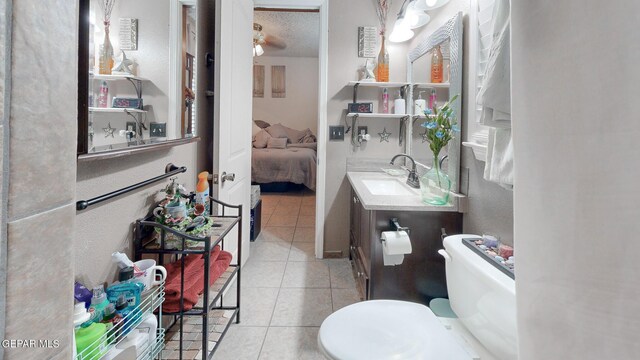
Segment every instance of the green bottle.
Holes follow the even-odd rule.
[[[85,360],[99,360],[106,352],[108,343],[106,337],[104,339],[103,336],[107,331],[105,323],[96,322],[98,315],[94,312],[92,315],[90,320],[82,324],[80,328],[75,332],[76,348],[79,356]]]

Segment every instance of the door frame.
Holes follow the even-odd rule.
[[[316,197],[315,242],[315,257],[322,260],[324,253],[324,236],[326,169],[327,118],[328,84],[328,31],[329,17],[328,0],[254,0],[254,7],[276,8],[299,9],[318,9],[320,18],[320,28],[319,51],[318,57],[319,63],[318,113],[317,142],[317,164]]]

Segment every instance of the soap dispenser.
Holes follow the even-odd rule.
[[[427,109],[426,104],[426,100],[422,98],[422,94],[425,92],[420,90],[418,98],[414,102],[414,115],[424,115],[424,111]]]
[[[401,93],[399,90],[398,93],[397,97],[394,101],[394,114],[406,114],[406,105],[405,100],[401,97]]]

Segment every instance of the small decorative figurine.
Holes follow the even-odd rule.
[[[374,73],[375,65],[375,64],[371,59],[367,59],[365,64],[363,68],[363,77],[360,81],[369,82],[375,82],[376,80]]]
[[[132,74],[132,71],[130,67],[134,64],[133,60],[128,59],[126,56],[125,52],[121,49],[122,57],[115,65],[112,70],[112,72],[128,74]]]
[[[108,126],[109,127],[103,128],[103,130],[105,133],[105,138],[109,137],[110,135],[113,139],[114,137],[114,131],[117,129],[111,127],[110,123],[109,121]]]
[[[391,134],[386,131],[386,126],[383,131],[383,132],[377,134],[380,136],[380,142],[389,142],[389,137]]]

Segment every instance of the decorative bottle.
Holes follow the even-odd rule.
[[[99,58],[99,74],[108,75],[112,74],[112,70],[114,63],[114,53],[112,45],[110,41],[109,34],[109,23],[105,21],[105,35],[103,44],[100,49]]]
[[[380,52],[378,56],[378,61],[376,71],[376,81],[381,82],[389,82],[389,55],[385,45],[385,35],[382,36],[381,47]]]
[[[443,83],[443,58],[440,46],[437,46],[434,50],[432,55],[431,64],[431,83]]]
[[[382,104],[381,113],[387,114],[388,112],[389,114],[389,96],[387,88],[383,88],[382,93]]]
[[[102,81],[100,87],[99,86],[98,103],[98,107],[101,108],[107,108],[108,106],[108,91],[109,93],[108,86],[106,82],[107,81]]]

